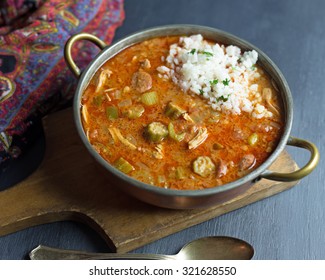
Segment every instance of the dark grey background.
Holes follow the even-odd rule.
[[[265,52],[278,66],[285,76],[292,91],[294,102],[294,121],[291,135],[312,141],[317,145],[322,156],[324,152],[325,104],[324,96],[325,86],[325,1],[319,0],[285,0],[254,0],[250,1],[236,0],[229,1],[201,0],[125,0],[126,19],[124,24],[116,33],[116,40],[140,29],[160,25],[178,23],[187,23],[211,26],[234,34],[252,43]],[[325,220],[324,165],[322,159],[317,169],[294,188],[270,198],[266,199],[172,235],[137,250],[135,252],[143,252],[175,254],[183,244],[193,239],[209,235],[227,235],[241,238],[252,244],[255,249],[254,259],[325,259]],[[72,222],[59,222],[35,227],[2,237],[0,237],[0,259],[26,259],[28,252],[39,244],[92,251],[110,251],[101,238],[86,226]],[[291,155],[302,166],[308,159],[308,152],[295,148],[287,148]],[[13,173],[20,172],[30,165],[32,151]],[[42,151],[41,141],[34,150]]]

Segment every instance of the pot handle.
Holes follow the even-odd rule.
[[[64,52],[64,56],[67,64],[69,68],[72,72],[78,79],[79,75],[80,77],[81,71],[79,68],[75,63],[72,57],[71,50],[74,43],[80,40],[87,40],[92,42],[100,48],[101,49],[103,49],[108,45],[100,39],[94,35],[86,33],[80,33],[74,35],[69,38],[65,45]]]
[[[277,181],[282,181],[286,182],[295,181],[299,180],[311,173],[315,168],[317,165],[319,161],[320,155],[318,150],[316,146],[311,142],[298,138],[292,137],[290,136],[288,140],[287,145],[303,148],[309,150],[311,154],[310,159],[306,165],[296,171],[289,173],[281,173],[270,171],[268,170],[261,174],[260,177],[266,179]]]

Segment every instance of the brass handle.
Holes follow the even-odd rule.
[[[71,50],[74,43],[80,40],[88,40],[92,42],[96,45],[101,49],[103,49],[108,45],[100,39],[94,35],[86,33],[80,33],[74,35],[70,37],[68,41],[66,42],[64,50],[64,56],[67,64],[69,68],[78,79],[79,75],[80,77],[81,71],[74,61],[71,54]]]
[[[290,173],[281,173],[269,171],[267,171],[261,174],[260,177],[263,178],[271,180],[279,181],[283,181],[287,182],[292,181],[296,181],[301,179],[309,174],[314,170],[317,165],[319,161],[320,155],[318,150],[316,146],[312,143],[308,141],[301,139],[293,137],[290,137],[288,140],[287,145],[303,148],[309,150],[311,154],[310,159],[306,165],[298,170]]]

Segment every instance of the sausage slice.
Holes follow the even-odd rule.
[[[146,72],[142,71],[138,71],[133,74],[131,84],[134,89],[139,92],[142,93],[146,91],[151,89],[152,85],[152,80],[151,75]]]
[[[240,160],[239,165],[239,170],[242,171],[247,170],[251,168],[255,165],[256,161],[256,159],[254,155],[252,154],[246,154],[248,155],[244,155],[242,159]]]

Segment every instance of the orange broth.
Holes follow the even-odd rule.
[[[108,162],[114,165],[118,159],[122,157],[131,165],[133,170],[125,172],[130,176],[146,183],[161,187],[182,190],[193,190],[213,187],[231,182],[247,174],[262,164],[270,155],[278,142],[282,132],[283,119],[281,115],[273,114],[273,117],[257,119],[244,112],[239,115],[229,114],[215,111],[199,96],[183,92],[180,88],[169,79],[158,77],[157,67],[163,64],[161,57],[167,56],[170,45],[178,41],[179,36],[154,38],[127,48],[110,59],[98,70],[87,87],[82,97],[83,115],[83,126],[90,142],[100,155]],[[177,134],[186,132],[184,139],[179,142],[167,136],[159,143],[154,143],[145,138],[144,131],[147,125],[152,122],[159,122],[167,126],[172,121]],[[152,77],[152,87],[145,92],[157,92],[158,103],[148,106],[141,101],[142,94],[132,86],[132,76],[140,69]],[[193,163],[199,156],[208,156],[215,165],[214,171],[206,177],[193,172]],[[272,90],[272,101],[277,108],[281,108],[277,95],[266,73],[257,65],[257,71],[261,76],[257,82],[259,89],[268,88]],[[166,114],[166,107],[169,102],[176,104],[186,111],[193,121],[189,121],[182,117],[172,120]],[[200,146],[189,150],[188,143],[197,133],[199,127],[206,127],[208,134],[207,138]],[[137,105],[141,106],[145,109],[141,116],[133,119],[128,118],[125,113],[129,109]],[[104,69],[109,69],[110,75],[100,89],[97,88],[100,74]],[[254,155],[254,165],[241,169],[241,162],[246,155]],[[137,148],[131,148],[112,133],[112,128],[118,129],[120,135]],[[110,119],[107,115],[107,107],[115,107],[119,116]],[[258,139],[256,143],[250,144],[249,140],[252,134]],[[150,62],[150,67],[143,68],[143,63],[147,58]],[[263,104],[267,109],[269,104]]]

